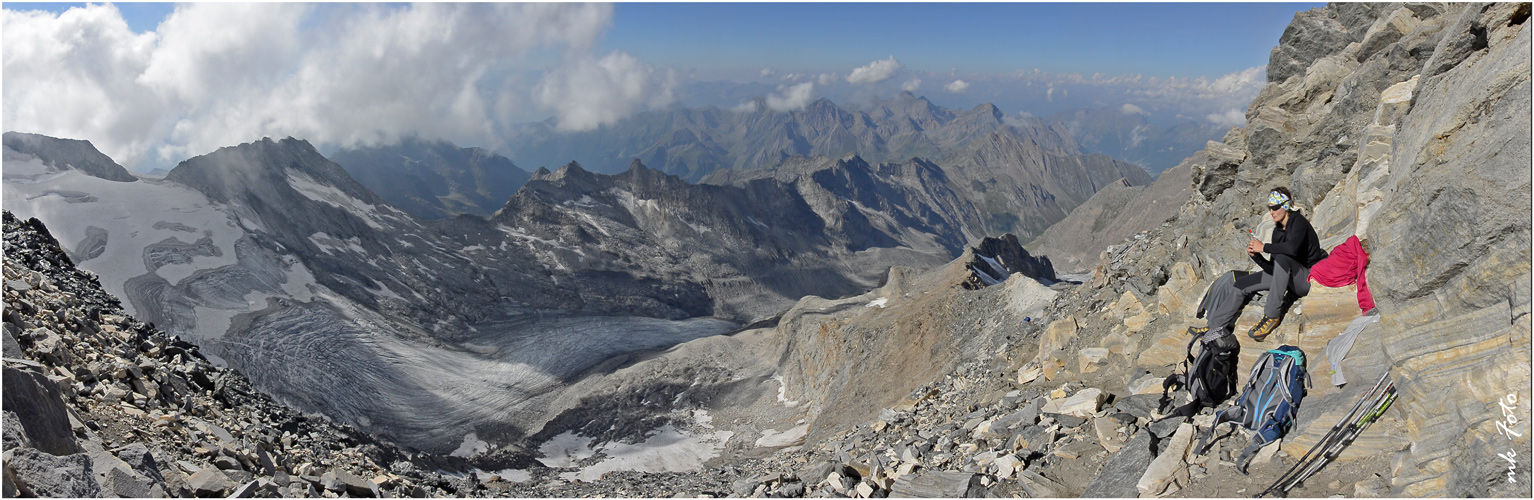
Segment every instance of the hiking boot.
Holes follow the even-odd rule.
[[[1264,341],[1278,327],[1281,322],[1281,318],[1277,317],[1270,317],[1264,316],[1261,321],[1248,332],[1249,337],[1259,342]]]
[[[1191,336],[1201,336],[1205,334],[1209,331],[1209,327],[1202,327],[1188,326],[1187,333]]]

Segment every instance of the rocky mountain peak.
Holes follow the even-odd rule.
[[[291,189],[289,178],[295,173],[326,186],[334,187],[347,195],[371,204],[382,203],[375,194],[357,182],[339,165],[326,158],[308,141],[289,137],[276,141],[266,137],[258,141],[220,148],[212,153],[181,162],[166,175],[165,179],[197,188],[215,201],[226,202],[247,193],[271,189]]]
[[[587,182],[595,178],[595,174],[585,169],[577,162],[572,161],[559,168],[552,173],[544,176],[541,180],[548,182]]]
[[[98,150],[87,140],[60,139],[36,134],[16,132],[4,132],[3,137],[4,147],[17,152],[34,156],[48,166],[57,169],[74,168],[90,175],[104,179],[121,182],[132,182],[138,180],[131,173]]]

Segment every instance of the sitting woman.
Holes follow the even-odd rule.
[[[1275,223],[1269,243],[1265,244],[1254,238],[1248,244],[1247,253],[1262,269],[1262,273],[1254,273],[1236,281],[1236,285],[1247,298],[1258,292],[1267,292],[1263,319],[1247,333],[1255,340],[1262,341],[1276,329],[1288,304],[1308,294],[1310,268],[1328,255],[1320,247],[1319,237],[1308,220],[1293,207],[1291,194],[1287,188],[1279,187],[1272,191],[1267,201],[1270,216]],[[1263,257],[1262,253],[1271,254],[1272,260]]]

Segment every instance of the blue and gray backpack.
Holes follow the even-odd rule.
[[[1293,426],[1301,400],[1310,384],[1306,370],[1304,353],[1297,347],[1284,345],[1262,354],[1254,365],[1248,380],[1234,407],[1217,412],[1215,422],[1200,440],[1197,449],[1200,454],[1207,452],[1208,441],[1223,422],[1234,422],[1254,432],[1249,445],[1242,450],[1237,465],[1239,471],[1246,474],[1246,468],[1253,455],[1264,446],[1283,437]]]

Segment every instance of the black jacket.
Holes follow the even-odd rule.
[[[1301,263],[1307,268],[1312,267],[1321,260],[1327,257],[1327,253],[1320,248],[1319,238],[1308,220],[1298,212],[1291,212],[1286,225],[1275,225],[1271,234],[1270,243],[1263,245],[1263,252],[1276,255],[1286,255]]]

